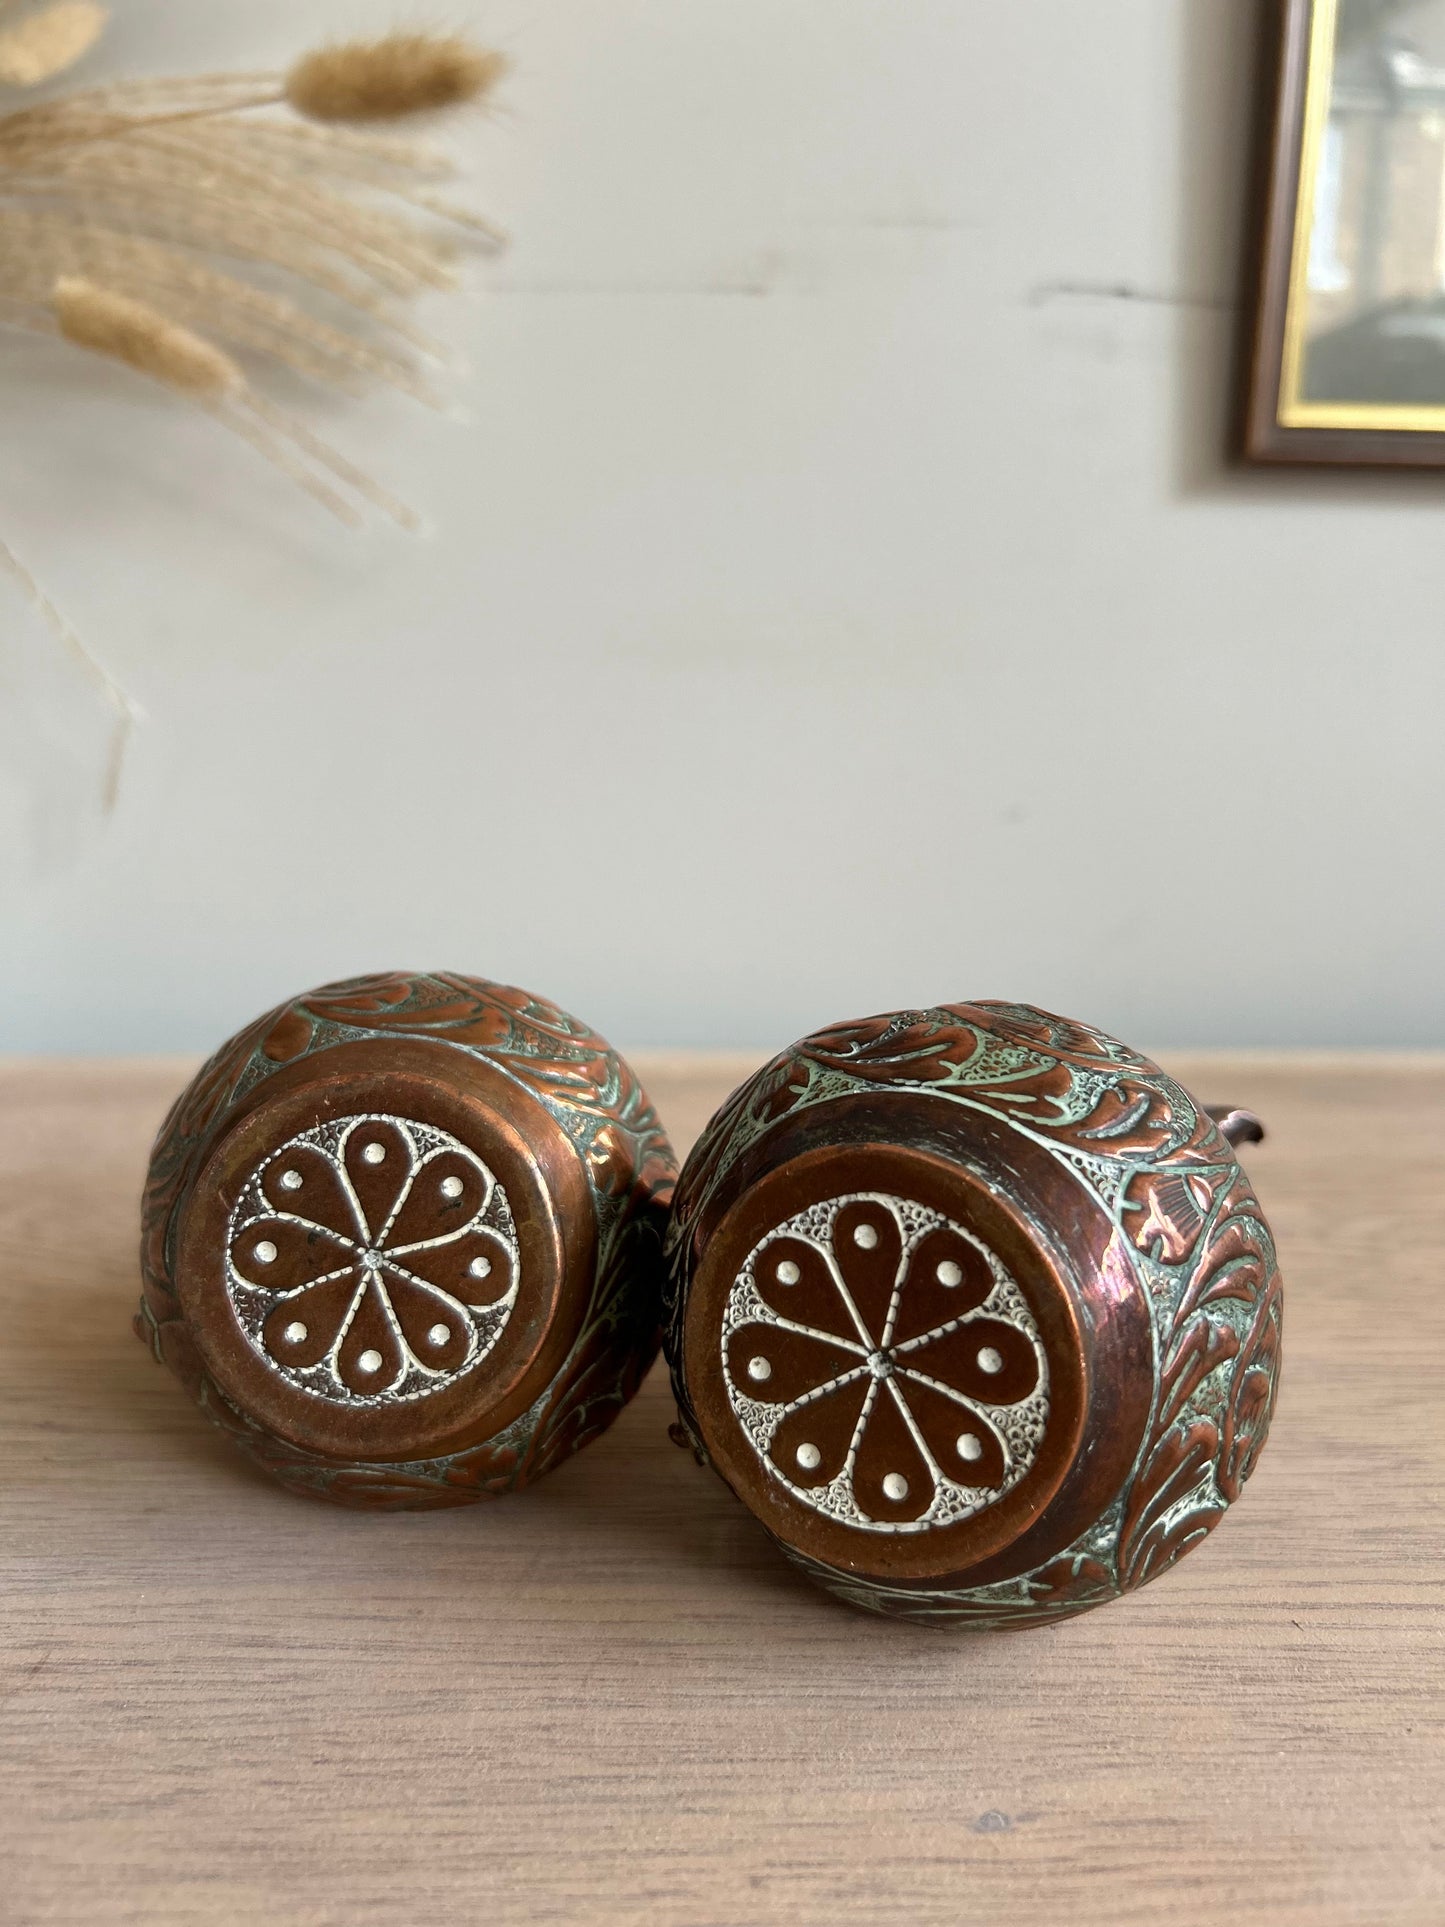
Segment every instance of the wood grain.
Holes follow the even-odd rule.
[[[530,1493],[463,1513],[373,1518],[334,1511],[276,1491],[215,1436],[130,1334],[138,1190],[150,1134],[188,1067],[179,1063],[16,1063],[0,1070],[0,1694],[0,1918],[19,1923],[880,1923],[1395,1923],[1445,1920],[1444,1232],[1445,1060],[1171,1059],[1200,1093],[1258,1107],[1272,1135],[1248,1160],[1279,1237],[1289,1293],[1281,1409],[1257,1478],[1212,1542],[1142,1594],[1054,1630],[966,1638],[876,1621],[834,1604],[792,1576],[727,1493],[665,1439],[670,1407],[660,1372],[608,1438]],[[681,1146],[749,1061],[656,1058],[643,1069]]]

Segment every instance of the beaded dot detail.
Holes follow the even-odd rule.
[[[721,1336],[728,1400],[759,1460],[795,1497],[819,1513],[865,1532],[914,1533],[954,1524],[995,1503],[1024,1477],[1037,1458],[1050,1418],[1048,1363],[1036,1322],[1023,1293],[995,1254],[964,1228],[914,1200],[868,1192],[817,1204],[769,1233],[752,1251],[730,1290]]]
[[[392,1403],[429,1397],[474,1368],[500,1340],[516,1301],[520,1256],[513,1215],[505,1192],[485,1163],[455,1137],[435,1127],[395,1116],[365,1115],[334,1120],[300,1133],[264,1156],[243,1187],[227,1226],[226,1289],[239,1324],[253,1350],[284,1380],[308,1394],[341,1405]]]

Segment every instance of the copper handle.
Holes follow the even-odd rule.
[[[1225,1104],[1212,1104],[1204,1107],[1208,1115],[1215,1121],[1224,1137],[1231,1145],[1262,1142],[1266,1135],[1265,1127],[1258,1115],[1247,1109]]]

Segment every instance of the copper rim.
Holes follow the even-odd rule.
[[[427,1041],[346,1044],[267,1081],[212,1148],[181,1213],[177,1229],[175,1278],[182,1311],[207,1370],[223,1393],[259,1427],[300,1447],[342,1460],[378,1462],[440,1456],[492,1438],[542,1394],[577,1337],[588,1294],[563,1290],[566,1277],[589,1276],[595,1257],[595,1229],[581,1165],[565,1135],[543,1106],[494,1067]],[[501,1184],[511,1204],[520,1258],[516,1299],[502,1332],[486,1355],[441,1390],[406,1402],[340,1405],[316,1397],[279,1375],[245,1335],[225,1286],[227,1223],[243,1185],[270,1151],[318,1124],[359,1114],[392,1115],[442,1129],[483,1160]]]

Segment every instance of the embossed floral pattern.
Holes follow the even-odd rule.
[[[1036,1457],[1048,1416],[1047,1367],[1034,1319],[1019,1289],[976,1241],[936,1212],[902,1199],[864,1193],[818,1206],[776,1230],[754,1251],[731,1292],[722,1343],[731,1403],[768,1470],[813,1509],[868,1530],[915,1531],[961,1519],[995,1501],[1022,1477]]]
[[[174,1369],[209,1420],[289,1488],[372,1510],[459,1504],[523,1487],[605,1429],[634,1394],[657,1348],[656,1305],[662,1230],[677,1168],[656,1114],[629,1067],[596,1033],[558,1007],[523,990],[451,973],[383,973],[327,984],[267,1012],[220,1047],[177,1100],[156,1142],[143,1199],[142,1297],[133,1328],[157,1359]],[[199,1359],[181,1311],[174,1270],[178,1219],[232,1106],[283,1067],[326,1056],[336,1046],[399,1037],[460,1052],[533,1092],[580,1151],[599,1228],[598,1260],[583,1332],[555,1381],[507,1431],[457,1454],[396,1462],[342,1463],[261,1431],[232,1406]],[[265,1356],[254,1308],[265,1301],[227,1266],[229,1292],[252,1344]],[[479,1335],[473,1365],[496,1338],[510,1301],[470,1310]],[[339,1401],[378,1396],[339,1389],[319,1366],[295,1369],[293,1381]],[[419,1392],[440,1383],[417,1368],[411,1380]],[[409,1396],[403,1384],[386,1396]]]
[[[1281,1303],[1273,1239],[1249,1180],[1213,1120],[1184,1089],[1145,1057],[1098,1030],[1024,1005],[980,1001],[891,1013],[815,1033],[779,1055],[732,1094],[691,1152],[678,1189],[667,1242],[671,1266],[669,1356],[686,1437],[701,1437],[682,1352],[687,1306],[714,1204],[736,1167],[773,1130],[824,1104],[836,1119],[851,1098],[879,1091],[924,1095],[957,1112],[1003,1123],[1055,1159],[1120,1230],[1120,1251],[1151,1306],[1155,1341],[1154,1404],[1136,1465],[1091,1526],[1037,1569],[1001,1582],[937,1590],[839,1571],[784,1543],[789,1556],[830,1589],[872,1610],[927,1622],[1028,1623],[1084,1609],[1156,1577],[1211,1530],[1251,1476],[1268,1434],[1280,1369]],[[747,1381],[732,1401],[765,1463],[777,1423]],[[811,1504],[795,1470],[777,1473]],[[820,1507],[849,1517],[827,1492]],[[835,1346],[856,1334],[828,1328]]]
[[[244,1187],[229,1223],[227,1289],[252,1348],[289,1382],[338,1403],[423,1397],[450,1383],[485,1355],[501,1335],[517,1293],[518,1253],[512,1214],[503,1189],[479,1157],[441,1129],[395,1117],[366,1115],[315,1127],[269,1154]]]

